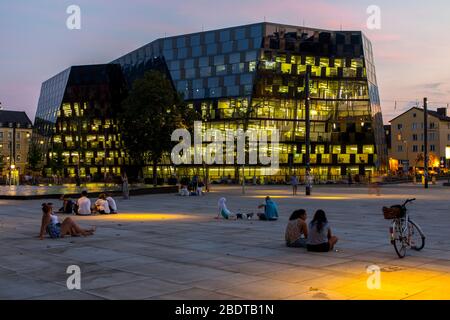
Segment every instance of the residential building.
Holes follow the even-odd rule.
[[[19,175],[25,174],[27,169],[27,160],[30,141],[32,133],[32,123],[25,112],[5,110],[0,110],[0,172],[2,177],[8,176],[12,169],[12,171]]]
[[[391,140],[392,146],[389,156],[393,159],[398,160],[399,167],[405,169],[415,167],[423,167],[424,141],[424,110],[421,108],[413,107],[390,121],[391,125]],[[429,166],[434,168],[445,167],[449,167],[446,158],[446,152],[450,155],[450,117],[447,117],[447,108],[439,108],[435,111],[428,109],[428,151],[430,158]]]

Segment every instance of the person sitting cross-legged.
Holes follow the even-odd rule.
[[[332,232],[325,213],[323,210],[317,210],[312,221],[310,222],[309,227],[309,231],[307,241],[307,247],[308,251],[317,252],[327,252],[333,250],[335,244],[337,243],[338,239],[336,236],[333,236]]]
[[[106,201],[108,202],[109,208],[111,213],[114,214],[118,213],[117,205],[116,202],[109,193],[108,193],[104,195],[106,195]]]
[[[257,207],[259,208],[263,208],[264,206],[264,213],[259,213],[257,214],[260,220],[269,221],[273,221],[278,219],[278,207],[276,203],[268,196],[265,199],[265,203]]]
[[[291,215],[288,222],[285,233],[285,239],[287,247],[301,247],[306,248],[307,245],[308,229],[306,222],[307,215],[305,209],[300,209],[294,211]]]
[[[89,198],[88,199],[88,195],[87,191],[83,190],[81,194],[81,197],[77,200],[75,208],[77,208],[76,209],[75,213],[78,215],[83,215],[83,216],[92,214],[91,207],[91,202]]]
[[[98,199],[95,203],[95,206],[97,210],[100,214],[108,214],[110,213],[110,209],[107,199],[106,201],[106,196],[103,192],[102,194],[100,194]]]

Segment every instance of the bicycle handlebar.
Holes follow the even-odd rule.
[[[410,198],[412,199],[407,199],[402,206],[404,206],[408,203],[416,200],[416,198]]]

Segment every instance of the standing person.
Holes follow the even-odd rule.
[[[309,229],[307,241],[307,250],[314,252],[327,252],[333,250],[335,244],[337,243],[338,239],[337,237],[332,235],[332,232],[327,219],[325,212],[322,210],[317,210],[312,221],[311,221],[309,225]]]
[[[291,247],[301,247],[306,248],[307,244],[306,242],[308,237],[308,228],[306,223],[307,215],[305,209],[300,209],[294,211],[290,217],[286,228],[285,235],[286,246]]]
[[[110,210],[110,212],[114,214],[118,213],[117,205],[115,201],[108,192],[106,195],[106,200],[108,203]]]
[[[376,173],[375,173],[369,176],[369,185],[368,192],[369,196],[372,192],[373,189],[378,197],[379,196],[381,195],[380,190],[381,180],[382,182],[382,177]]]
[[[297,195],[298,184],[299,182],[297,177],[295,173],[294,173],[291,178],[291,183],[294,197],[296,195]]]
[[[53,213],[53,207],[52,203],[43,203],[42,206],[43,216],[42,216],[40,232],[39,237],[42,241],[46,232],[51,238],[63,238],[67,235],[76,236],[86,236],[93,235],[96,229],[95,227],[90,229],[83,229],[78,226],[69,216],[61,223],[59,223],[58,216]]]
[[[86,190],[83,190],[81,194],[81,197],[77,200],[76,205],[76,214],[79,215],[90,215],[92,214],[91,209],[91,202],[89,198],[88,199],[88,194]]]
[[[257,214],[260,220],[267,221],[273,221],[278,219],[278,208],[276,203],[268,196],[265,199],[265,203],[257,207],[260,208],[264,207],[264,213],[259,213]]]
[[[95,206],[97,210],[100,214],[109,214],[110,212],[110,210],[108,202],[106,199],[106,195],[103,193],[101,194],[100,194],[98,199],[96,200],[95,205]]]
[[[348,185],[351,186],[353,182],[352,179],[351,173],[349,171],[348,176]]]
[[[127,174],[124,172],[122,176],[122,186],[123,198],[125,199],[129,199],[129,186],[128,181]]]

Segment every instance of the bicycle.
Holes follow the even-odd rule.
[[[393,220],[390,230],[390,240],[399,258],[404,258],[408,247],[414,250],[419,251],[423,249],[425,245],[425,236],[419,225],[410,218],[407,209],[405,205],[417,199],[413,198],[414,199],[408,199],[401,205],[394,205],[389,208],[383,207],[384,219]]]

